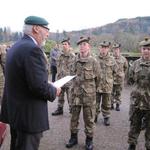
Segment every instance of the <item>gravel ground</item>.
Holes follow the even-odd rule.
[[[130,88],[126,86],[123,91],[122,96],[122,100],[123,102],[121,106],[121,110],[122,111],[118,112],[114,110],[111,113],[111,126],[107,127],[103,125],[103,119],[101,115],[99,115],[98,121],[95,127],[94,148],[94,150],[126,150],[128,149],[127,138],[129,127],[128,115],[129,105],[129,97],[131,89],[132,88]],[[69,127],[70,121],[70,116],[67,103],[65,103],[65,106],[64,115],[55,117],[56,116],[51,116],[51,114],[57,107],[57,100],[53,103],[49,103],[49,114],[50,126],[50,130],[45,132],[43,138],[42,138],[39,150],[66,150],[65,145],[70,137]],[[77,143],[79,144],[74,147],[70,149],[72,150],[84,150],[85,148],[85,142],[84,125],[83,120],[81,114],[80,122],[78,138],[79,142]],[[4,142],[1,148],[1,150],[9,150],[10,138],[9,131],[9,127],[7,131],[8,133]],[[144,136],[143,131],[140,136],[138,141],[137,150],[145,150],[144,145]]]

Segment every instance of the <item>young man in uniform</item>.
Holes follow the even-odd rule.
[[[112,47],[113,53],[113,55],[118,66],[118,68],[116,76],[114,76],[113,88],[111,98],[111,109],[114,109],[114,103],[116,103],[116,111],[120,111],[121,98],[121,94],[124,82],[126,72],[127,72],[128,67],[128,63],[125,57],[121,55],[120,50],[121,44],[115,43],[114,43]]]
[[[67,149],[72,147],[78,143],[78,137],[77,139],[78,130],[79,118],[81,110],[82,108],[83,112],[83,117],[85,125],[86,143],[86,150],[93,150],[93,146],[94,126],[94,122],[96,107],[96,91],[97,85],[99,82],[99,69],[98,64],[95,58],[90,55],[90,44],[89,42],[90,38],[81,37],[79,41],[78,40],[77,45],[79,45],[80,52],[77,56],[76,62],[75,63],[72,67],[72,74],[77,75],[73,82],[72,95],[72,113],[70,127],[71,136],[68,143],[66,145]]]
[[[113,57],[114,56],[111,56],[109,51],[110,49],[110,45],[111,43],[107,41],[103,41],[100,45],[99,52],[100,50],[99,56],[96,57],[98,62],[101,70],[100,79],[101,79],[97,89],[97,98],[96,111],[95,122],[97,122],[98,115],[100,112],[100,103],[101,105],[102,114],[104,118],[104,125],[109,126],[110,124],[110,117],[111,99],[111,95],[113,84],[113,80],[115,75],[117,71],[117,65]]]
[[[62,52],[59,57],[57,63],[57,79],[60,79],[68,75],[70,75],[70,71],[72,64],[74,64],[75,59],[75,55],[72,51],[70,45],[70,38],[66,38],[68,39],[63,39],[61,43],[62,43],[63,48]],[[69,82],[62,87],[62,90],[60,96],[58,98],[58,104],[57,109],[51,114],[54,116],[61,115],[63,114],[63,110],[65,99],[64,100],[65,96],[65,92],[66,93],[69,106],[70,111],[71,109],[70,101],[71,95],[71,87],[72,81]]]
[[[128,140],[129,146],[128,150],[135,150],[138,138],[142,129],[142,125],[145,124],[145,144],[146,150],[150,150],[150,39],[146,38],[142,41],[140,43],[141,54],[141,58],[132,63],[134,64],[130,67],[129,74],[129,80],[133,85],[133,89],[130,96],[130,108],[129,112],[130,126],[130,130],[128,136]]]

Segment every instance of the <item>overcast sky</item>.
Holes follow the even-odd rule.
[[[5,26],[10,27],[12,31],[22,31],[23,24],[26,17],[31,15],[35,15],[43,17],[49,21],[50,32],[51,31],[55,33],[58,29],[61,33],[63,30],[68,31],[84,29],[94,27],[98,27],[110,23],[112,23],[122,18],[132,18],[140,16],[150,16],[150,0],[94,0],[23,0],[1,0],[0,5],[1,5],[0,12],[0,28]]]

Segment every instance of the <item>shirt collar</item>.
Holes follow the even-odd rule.
[[[28,35],[33,41],[36,45],[38,45],[37,41],[30,35]]]

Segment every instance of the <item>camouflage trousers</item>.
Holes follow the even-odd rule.
[[[69,105],[69,109],[70,109],[71,103],[70,101],[71,97],[71,91],[69,87],[63,87],[61,91],[60,96],[58,98],[58,107],[63,107],[64,106],[65,98],[65,92],[66,94],[67,100]]]
[[[113,88],[111,96],[111,104],[117,103],[115,104],[121,104],[121,99],[122,85],[120,84],[115,85],[117,84],[113,85]]]
[[[70,127],[71,133],[78,133],[78,130],[80,129],[78,129],[80,114],[82,108],[84,122],[85,126],[85,130],[84,131],[86,135],[86,136],[91,137],[93,137],[95,124],[94,122],[95,116],[95,112],[96,108],[94,104],[93,106],[91,105],[92,106],[77,105],[73,105],[72,107],[71,120]]]
[[[141,110],[137,108],[132,109],[131,107],[129,108],[133,110],[131,111],[130,109],[130,130],[128,134],[128,143],[131,144],[137,144],[137,141],[139,136],[142,129],[143,122],[145,125],[145,147],[148,149],[150,149],[150,110]]]
[[[110,117],[110,113],[111,103],[111,94],[109,93],[97,93],[96,98],[96,116],[98,116],[100,112],[100,105],[101,107],[102,114],[104,118]]]

